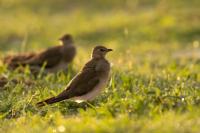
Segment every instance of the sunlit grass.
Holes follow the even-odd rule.
[[[200,67],[198,54],[192,55],[187,53],[200,52],[199,47],[200,38],[199,0],[193,0],[189,1],[185,0],[181,2],[177,0],[171,1],[143,0],[139,1],[135,0],[118,0],[114,1],[98,0],[88,2],[88,0],[76,2],[70,0],[66,1],[62,0],[58,1],[50,0],[48,2],[36,0],[1,0],[0,17],[0,56],[1,58],[8,54],[16,54],[21,52],[34,51],[39,51],[59,43],[57,39],[64,33],[71,33],[74,37],[78,51],[76,57],[67,74],[61,72],[56,74],[49,74],[43,77],[41,76],[35,77],[31,76],[29,70],[22,74],[17,71],[11,73],[1,61],[0,74],[6,76],[10,79],[14,78],[31,80],[35,83],[29,87],[22,82],[16,85],[12,83],[8,83],[4,90],[0,90],[0,132],[31,132],[35,133],[42,132],[129,132],[160,132],[164,133],[175,132],[199,132],[200,118],[199,120],[200,111],[199,107],[200,103]],[[94,46],[101,44],[115,50],[107,56],[112,65],[111,79],[104,92],[100,95],[91,103],[95,109],[85,103],[77,104],[70,100],[41,108],[36,108],[35,103],[43,99],[57,94],[62,91],[70,80],[90,58],[91,52]]]

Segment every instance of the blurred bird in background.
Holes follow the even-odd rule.
[[[12,69],[12,70],[17,68],[20,66],[24,66],[29,65],[31,71],[40,71],[40,69],[44,66],[46,72],[57,72],[61,70],[67,71],[69,63],[71,63],[73,60],[76,54],[76,49],[72,36],[69,34],[64,34],[59,40],[61,41],[62,45],[59,45],[54,47],[48,48],[48,49],[38,53],[29,53],[20,55],[8,56],[4,58],[3,62],[8,65],[8,68]]]

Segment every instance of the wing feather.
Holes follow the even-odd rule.
[[[49,48],[48,50],[44,51],[38,55],[23,63],[26,64],[40,66],[41,66],[46,62],[47,64],[46,65],[47,69],[48,67],[52,67],[57,64],[58,64],[58,63],[62,58],[62,54],[60,52],[60,48],[59,46],[57,47]]]
[[[81,72],[74,77],[67,87],[62,93],[58,95],[58,97],[63,96],[67,96],[65,97],[71,98],[76,96],[80,96],[86,94],[95,88],[95,86],[100,82],[100,78],[99,80],[97,73],[95,69],[96,64],[93,59],[86,64]]]

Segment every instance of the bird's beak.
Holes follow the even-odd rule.
[[[107,52],[113,51],[113,49],[107,49]]]

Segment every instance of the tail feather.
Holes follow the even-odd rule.
[[[41,107],[46,105],[51,104],[62,101],[66,99],[66,97],[51,97],[53,98],[49,98],[43,101],[37,103],[36,106]]]

